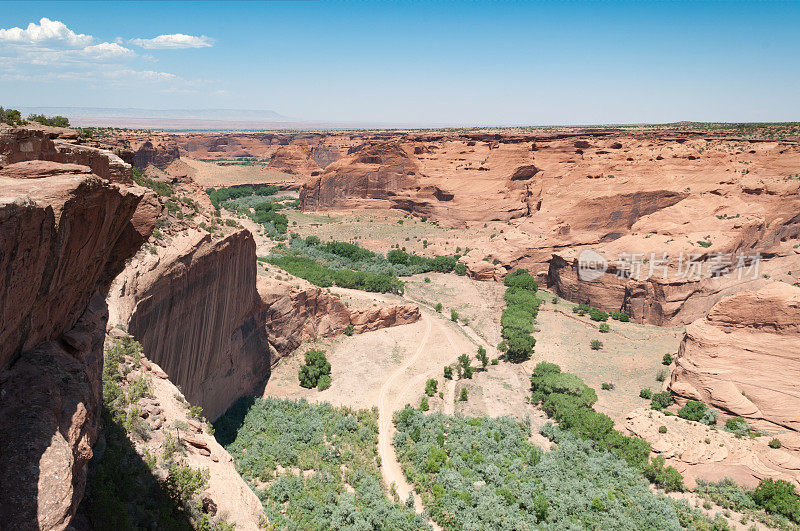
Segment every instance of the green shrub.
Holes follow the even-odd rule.
[[[612,382],[604,382],[600,385],[602,390],[607,390],[609,391],[615,389],[615,384]]]
[[[369,292],[394,293],[402,293],[404,288],[403,283],[396,278],[385,274],[345,269],[335,270],[322,265],[311,258],[290,254],[279,256],[273,255],[267,259],[268,262],[281,268],[293,275],[302,278],[320,287],[331,287],[334,283],[339,287],[364,290]]]
[[[425,394],[431,398],[437,391],[438,387],[438,381],[433,378],[427,380],[425,388]]]
[[[662,434],[668,433],[667,432],[667,427],[663,425],[661,425],[660,427],[659,425],[658,432]]]
[[[794,485],[784,480],[775,480],[768,478],[761,481],[753,493],[752,497],[757,505],[764,508],[767,512],[784,516],[796,523],[800,523],[800,498],[796,492]]]
[[[317,387],[322,376],[330,376],[331,370],[331,366],[322,350],[312,349],[305,352],[305,364],[300,367],[298,375],[301,387],[312,388]]]
[[[673,361],[673,356],[669,353],[665,353],[662,359],[662,364],[666,365],[670,365]]]
[[[599,326],[599,331],[602,333],[607,333],[610,331],[610,327],[608,323],[601,323]]]
[[[685,406],[678,411],[678,416],[685,419],[693,421],[700,422],[703,418],[707,410],[707,408],[704,403],[690,399]]]
[[[440,302],[435,305],[435,311],[439,313],[443,310],[443,306]]]
[[[681,492],[685,490],[682,476],[674,467],[670,466],[665,467],[665,460],[664,456],[655,456],[650,463],[643,468],[644,475],[652,482],[668,492],[676,491]]]
[[[643,388],[645,389],[641,389],[639,395],[640,397],[648,400],[652,399],[653,393],[649,388]]]
[[[769,447],[774,449],[778,449],[782,447],[782,444],[780,440],[776,438],[772,438],[768,444]]]
[[[462,263],[456,263],[455,267],[454,265],[454,270],[456,274],[460,276],[464,276],[466,273],[466,265]]]
[[[443,375],[445,379],[451,380],[453,375],[453,367],[449,365],[448,365],[444,367],[444,373]]]
[[[266,517],[275,529],[396,529],[400,531],[430,529],[425,520],[403,504],[390,502],[386,488],[382,485],[378,452],[378,427],[377,410],[354,411],[348,408],[336,408],[326,403],[312,405],[304,400],[282,400],[247,397],[239,400],[215,423],[217,438],[235,460],[236,469],[254,491],[262,503]],[[296,476],[293,467],[304,472]]]
[[[504,279],[504,285],[507,287],[523,290],[527,290],[535,292],[538,288],[538,284],[535,279],[535,278],[530,275],[527,269],[518,269],[506,275]]]
[[[466,387],[462,387],[460,393],[459,397],[459,401],[464,401],[464,402],[468,400],[468,391]]]
[[[420,493],[431,518],[444,529],[681,529],[670,501],[650,491],[641,473],[617,457],[550,424],[542,432],[556,443],[551,451],[545,452],[530,442],[527,425],[508,418],[448,416],[436,413],[427,415],[410,407],[395,414],[397,433],[394,441],[398,456],[406,475]]]
[[[332,380],[330,376],[326,374],[319,377],[318,382],[318,389],[320,390],[324,390],[329,388],[332,384]]]
[[[420,403],[420,408],[418,408],[422,411],[429,411],[430,407],[429,406],[428,396],[422,396]]]
[[[450,316],[451,321],[456,322],[457,322],[459,318],[459,314],[458,313],[455,309],[451,309],[451,318]]]
[[[651,405],[652,409],[659,410],[663,409],[669,406],[673,403],[673,398],[671,394],[667,391],[664,391],[653,394]]]
[[[590,348],[593,350],[599,350],[603,348],[603,342],[597,339],[594,339],[590,341]]]
[[[629,315],[621,311],[614,311],[609,315],[614,319],[623,322],[629,322],[630,318]]]
[[[733,417],[726,420],[724,429],[730,432],[740,436],[745,436],[751,434],[751,429],[749,425],[745,419],[738,417]]]
[[[601,321],[606,322],[609,316],[606,312],[592,307],[589,311],[589,315],[592,320],[597,321]]]
[[[174,193],[172,186],[165,182],[152,179],[142,174],[138,168],[134,167],[132,169],[132,178],[136,184],[152,189],[157,195],[164,197],[171,197]]]
[[[489,359],[486,350],[483,346],[479,346],[477,350],[476,359],[480,362],[483,369],[486,369],[489,363]]]

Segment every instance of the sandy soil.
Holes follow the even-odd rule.
[[[299,186],[304,181],[303,177],[276,171],[260,166],[241,166],[237,165],[223,166],[186,157],[181,157],[181,161],[192,170],[192,180],[204,188],[236,185],[243,184],[295,184]]]

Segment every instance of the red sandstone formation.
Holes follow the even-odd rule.
[[[309,179],[301,189],[301,207],[305,210],[368,208],[396,208],[438,220],[443,224],[467,226],[494,220],[511,222],[494,225],[503,232],[491,240],[476,238],[458,243],[473,250],[463,258],[473,278],[500,278],[511,268],[525,267],[538,274],[560,295],[576,302],[585,302],[610,310],[625,310],[637,321],[658,324],[682,324],[702,316],[724,295],[760,285],[764,274],[772,276],[800,270],[800,256],[794,246],[800,234],[800,180],[796,176],[800,161],[800,146],[793,142],[723,139],[700,136],[678,137],[673,133],[606,133],[585,134],[477,135],[397,133],[390,141],[375,142],[330,165],[321,175]],[[653,256],[660,257],[667,252],[671,265],[667,280],[658,275],[618,278],[620,256],[637,255],[647,273]],[[610,273],[593,283],[577,276],[578,253],[591,248],[611,261]],[[763,261],[758,275],[710,277],[719,255],[726,255],[730,271],[735,269],[737,255],[747,254],[747,264],[757,252]],[[678,264],[681,255],[700,262],[705,271],[700,279],[681,277]],[[488,257],[499,262],[499,269],[480,262]]]
[[[0,429],[0,483],[7,488],[0,509],[0,521],[10,529],[50,528],[63,530],[71,521],[84,490],[87,466],[97,434],[100,409],[102,347],[108,310],[101,295],[123,261],[133,255],[153,229],[156,220],[149,206],[155,198],[151,191],[130,185],[130,168],[110,152],[65,143],[46,130],[0,129],[0,300]]]
[[[707,316],[689,325],[677,356],[677,368],[673,371],[670,387],[672,392],[685,399],[699,400],[728,414],[745,418],[754,426],[778,433],[785,432],[790,434],[783,441],[785,445],[800,450],[800,394],[797,389],[800,369],[800,289],[783,283],[774,282],[756,291],[744,291],[719,301]]]
[[[175,384],[179,385],[190,402],[202,406],[207,418],[216,419],[240,396],[259,393],[269,373],[269,349],[263,327],[264,318],[256,289],[256,266],[255,245],[252,235],[246,230],[237,231],[220,239],[213,238],[204,230],[187,229],[174,236],[167,247],[162,247],[157,254],[142,252],[115,281],[111,302],[111,324],[122,324],[142,344],[149,357],[163,368]]]
[[[265,306],[266,330],[277,354],[272,363],[276,363],[280,357],[287,355],[299,346],[303,341],[342,333],[351,323],[356,334],[388,327],[416,322],[420,318],[419,307],[410,304],[378,307],[361,310],[350,310],[336,297],[317,287],[299,289],[286,282],[275,281],[261,278],[258,285],[259,293]]]

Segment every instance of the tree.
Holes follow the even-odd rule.
[[[685,406],[678,411],[678,416],[687,420],[698,422],[703,418],[707,409],[704,403],[690,399]]]
[[[800,498],[796,492],[794,485],[784,480],[775,480],[768,478],[761,481],[753,493],[752,496],[755,502],[769,512],[783,515],[797,523],[800,523]]]
[[[477,352],[476,358],[480,361],[483,369],[485,370],[489,363],[489,359],[485,349],[483,346],[479,346]]]
[[[456,322],[458,321],[459,316],[458,312],[455,309],[451,309],[451,321]]]
[[[458,364],[459,374],[464,376],[466,378],[471,379],[474,371],[474,369],[471,365],[471,360],[467,354],[461,354],[458,359]]]
[[[448,365],[444,367],[444,378],[450,380],[452,379],[453,373],[453,367],[449,365]]]
[[[431,398],[437,391],[438,387],[438,381],[432,378],[427,380],[425,388],[425,394]]]
[[[441,302],[440,302],[436,304],[435,309],[436,312],[441,313],[443,306]]]
[[[671,354],[666,352],[663,356],[662,360],[662,364],[665,365],[669,365],[673,362],[673,358]]]
[[[522,362],[530,359],[534,345],[535,347],[535,339],[531,336],[525,333],[518,332],[513,334],[511,337],[506,340],[507,351],[505,355],[507,360],[516,363]]]
[[[653,394],[651,405],[652,409],[659,410],[663,409],[669,406],[673,403],[673,398],[671,394],[667,391],[663,391],[658,393]]]
[[[465,403],[468,399],[468,391],[466,387],[462,387],[460,392],[459,401],[465,401]]]
[[[420,406],[420,410],[423,411],[428,411],[429,409],[429,404],[428,397],[424,395],[421,399]]]
[[[305,352],[305,364],[300,369],[298,375],[301,386],[307,388],[315,388],[319,383],[320,379],[323,375],[330,376],[331,372],[331,366],[327,359],[324,351],[315,349]]]
[[[0,106],[0,122],[6,123],[8,125],[13,126],[22,125],[26,122],[22,118],[19,110],[11,109],[4,109]]]

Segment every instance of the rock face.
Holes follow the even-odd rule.
[[[459,163],[457,173],[449,163],[456,161],[434,153],[446,150],[458,161],[468,160],[453,153],[456,148],[453,143],[441,142],[442,146],[427,147],[416,142],[387,141],[368,145],[329,165],[322,174],[307,181],[300,191],[301,209],[308,210],[342,209],[356,207],[379,208],[395,208],[423,216],[433,216],[453,224],[462,224],[470,221],[507,220],[527,214],[527,183],[536,173],[529,150],[520,144],[501,148],[481,147],[482,162],[467,162]]]
[[[168,135],[151,134],[149,135],[136,135],[105,138],[98,142],[114,150],[126,162],[142,170],[151,165],[163,170],[180,158],[179,149],[173,137]]]
[[[121,324],[141,343],[151,359],[162,367],[191,403],[202,406],[206,416],[211,419],[217,418],[240,396],[259,393],[269,373],[269,348],[263,326],[261,302],[256,291],[256,261],[254,240],[248,231],[241,230],[221,239],[213,239],[207,232],[200,230],[187,230],[174,238],[169,247],[158,254],[144,253],[116,279],[112,291],[112,324]]]
[[[673,393],[686,399],[700,400],[728,414],[745,418],[754,426],[772,431],[794,431],[795,448],[800,448],[800,432],[800,394],[797,387],[800,366],[800,288],[774,282],[756,291],[744,291],[719,301],[705,318],[697,320],[688,326],[677,356],[677,368],[673,371],[670,388]]]
[[[258,291],[265,306],[265,324],[269,339],[277,354],[272,363],[290,353],[306,340],[339,334],[352,324],[354,333],[360,333],[388,327],[416,322],[420,317],[419,308],[414,305],[403,305],[387,306],[351,311],[336,297],[319,288],[313,287],[298,289],[288,283],[264,279],[259,279]]]
[[[713,429],[703,424],[686,420],[649,409],[639,408],[628,414],[626,425],[629,432],[650,442],[654,453],[664,456],[667,465],[673,466],[683,474],[688,488],[695,488],[697,479],[708,481],[719,481],[729,477],[739,484],[754,489],[761,479],[769,478],[786,480],[800,486],[800,456],[786,448],[776,449],[768,447],[769,437],[743,438],[719,429]],[[661,426],[668,428],[664,434],[659,431]]]
[[[73,328],[65,332],[59,341],[46,341],[22,353],[19,359],[7,369],[0,372],[0,443],[0,479],[4,485],[15,487],[4,492],[0,515],[7,529],[64,529],[70,522],[83,495],[86,479],[86,470],[99,429],[101,393],[101,377],[107,310],[104,299],[97,293]]]
[[[0,166],[5,166],[19,162],[36,160],[88,166],[93,174],[109,181],[131,183],[131,170],[129,165],[121,158],[108,150],[74,144],[68,141],[59,138],[59,133],[53,132],[49,129],[32,129],[24,128],[8,129],[0,129]]]
[[[0,424],[0,483],[8,488],[0,508],[0,519],[9,529],[66,528],[74,514],[85,487],[85,471],[97,434],[101,388],[102,348],[107,312],[102,293],[125,259],[133,255],[154,228],[155,217],[149,215],[147,206],[157,199],[150,191],[123,183],[129,182],[130,167],[108,152],[54,141],[46,130],[4,129],[0,131],[0,247]]]
[[[764,273],[794,283],[799,279],[785,272],[800,270],[800,253],[793,246],[800,237],[800,184],[796,170],[800,161],[800,145],[795,141],[756,140],[690,132],[629,131],[571,131],[527,133],[385,133],[382,137],[352,134],[349,142],[332,133],[348,153],[316,175],[312,174],[301,189],[301,208],[312,211],[364,208],[396,208],[452,226],[488,225],[498,231],[493,240],[482,236],[458,243],[473,250],[465,259],[473,278],[501,278],[507,271],[520,266],[543,275],[550,287],[566,299],[589,303],[607,310],[625,310],[637,322],[668,325],[687,324],[705,315],[720,298],[745,289],[758,289]],[[656,275],[615,279],[616,268],[596,283],[580,279],[575,268],[579,252],[592,249],[612,263],[624,256],[637,256],[647,274],[654,256],[668,255],[671,264],[667,279]],[[746,254],[748,262],[758,252],[763,260],[760,274],[750,278],[718,278],[710,273],[727,259],[729,270],[735,270],[739,254]],[[703,271],[701,278],[688,278],[679,271],[681,257],[695,261]],[[488,257],[497,270],[477,262]]]

